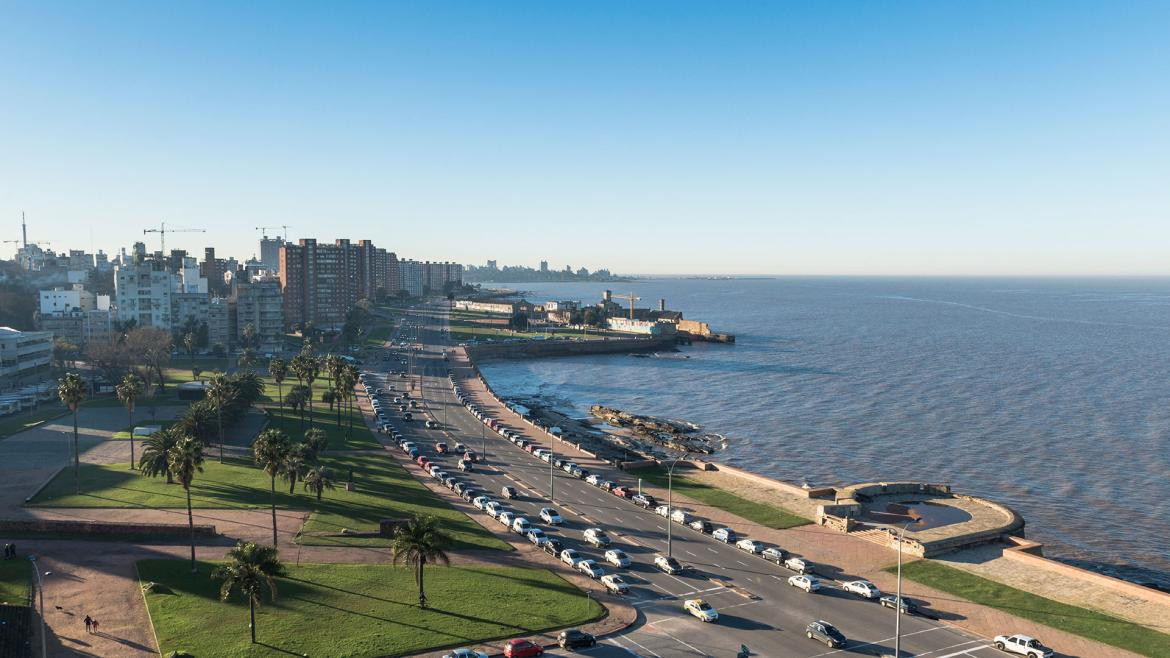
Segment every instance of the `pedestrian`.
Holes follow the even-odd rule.
[[[15,543],[13,542],[14,543],[10,543],[10,550],[9,557],[15,558],[17,555],[17,549]]]
[[[12,546],[8,543],[5,543],[4,548],[4,558],[7,559],[10,557],[10,546]]]
[[[85,616],[84,621],[86,628],[86,633],[92,633],[92,627],[93,621],[89,615]]]
[[[92,620],[92,632],[95,634],[99,633],[98,632],[99,623],[96,619],[96,618]]]

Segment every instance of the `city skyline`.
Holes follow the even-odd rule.
[[[915,4],[842,8],[778,5],[724,12],[691,3],[567,7],[521,4],[504,11],[473,3],[350,5],[315,11],[272,4],[176,6],[122,3],[11,7],[0,33],[0,65],[13,101],[0,109],[7,130],[0,137],[0,228],[5,240],[20,238],[20,212],[28,213],[29,239],[51,241],[50,248],[111,252],[140,240],[156,251],[158,235],[141,232],[160,223],[208,232],[167,235],[167,246],[198,254],[206,245],[243,260],[255,254],[261,226],[289,225],[288,237],[371,239],[407,259],[536,264],[540,259],[628,274],[1167,275],[1170,203],[1161,188],[1170,176],[1166,73],[1170,52],[1160,28],[1170,16],[1166,5],[1070,3],[1059,8],[993,3],[968,8]]]

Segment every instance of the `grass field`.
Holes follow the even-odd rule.
[[[386,340],[388,340],[392,332],[392,328],[389,324],[379,324],[371,328],[366,338],[366,346],[381,347]]]
[[[27,605],[33,574],[30,561],[21,555],[13,559],[0,559],[0,604],[21,605]]]
[[[289,576],[279,579],[276,602],[267,599],[257,609],[257,645],[249,644],[248,606],[238,595],[226,603],[218,600],[218,582],[208,577],[213,564],[201,563],[198,574],[189,573],[189,563],[179,560],[145,560],[137,563],[140,581],[166,585],[167,593],[146,593],[146,600],[163,655],[178,648],[200,658],[211,656],[375,656],[415,654],[430,649],[529,635],[535,632],[584,623],[600,617],[603,608],[565,580],[546,570],[496,567],[426,567],[426,590],[430,607],[424,610],[417,607],[417,590],[411,568],[382,565],[304,565],[288,567]]]
[[[928,586],[991,608],[1055,628],[1147,656],[1170,656],[1170,636],[1124,620],[1091,610],[1069,605],[1007,586],[934,561],[921,560],[903,565],[903,576]],[[895,572],[897,567],[889,567],[886,571]]]
[[[148,417],[141,420],[136,419],[135,423],[133,427],[158,426],[164,429],[174,424],[177,420],[165,420],[151,421]],[[113,433],[110,438],[117,440],[129,440],[133,428],[128,426],[118,431]],[[149,411],[136,409],[136,417],[145,411],[147,416],[149,416]]]
[[[48,403],[31,412],[23,411],[0,420],[0,440],[7,437],[30,428],[48,420],[55,419],[68,413],[68,409],[58,403]]]
[[[377,530],[379,520],[406,518],[415,513],[433,513],[455,540],[458,548],[484,548],[509,550],[509,546],[491,535],[465,515],[451,507],[415,480],[388,455],[322,457],[338,488],[325,493],[321,503],[298,486],[294,494],[288,494],[287,484],[277,479],[277,505],[282,508],[307,509],[312,513],[297,542],[310,545],[386,546],[389,540],[380,538],[326,536],[346,528],[365,531]],[[99,465],[82,463],[82,495],[74,494],[72,468],[63,469],[31,503],[35,506],[57,507],[156,508],[184,508],[186,499],[180,486],[166,484],[165,478],[146,478],[122,464]],[[192,506],[205,509],[265,507],[270,502],[269,477],[249,460],[228,458],[223,465],[215,461],[214,454],[204,464],[205,472],[197,476],[192,485]],[[344,491],[344,485],[349,469],[354,469],[355,492]]]
[[[680,475],[676,472],[673,478],[673,489],[678,492],[693,499],[726,511],[763,526],[782,529],[808,524],[809,520],[782,508],[752,501],[730,492],[701,483]],[[665,470],[656,468],[630,469],[630,474],[647,480],[661,487],[666,487],[668,478]]]

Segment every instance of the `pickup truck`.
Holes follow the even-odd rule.
[[[1029,658],[1052,658],[1053,650],[1045,646],[1038,639],[1025,635],[1017,634],[1012,636],[1002,635],[996,636],[993,641],[995,648],[1005,652],[1025,656]]]

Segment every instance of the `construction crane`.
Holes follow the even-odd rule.
[[[161,253],[166,256],[165,241],[165,236],[167,233],[184,232],[206,232],[206,229],[196,228],[167,228],[166,222],[161,222],[159,229],[144,229],[144,235],[151,233],[160,233],[160,245]]]
[[[23,247],[27,247],[29,243],[27,239],[27,228],[25,214],[22,210],[22,240],[5,240],[4,243],[21,243]],[[35,241],[30,244],[39,245],[45,245],[52,244],[48,241],[41,241],[37,242]]]
[[[287,229],[291,226],[287,225],[280,225],[278,226],[261,226],[255,227],[255,230],[263,231],[263,234],[266,238],[267,234],[267,230],[270,229],[282,228],[284,231],[283,241],[287,242]]]
[[[627,299],[629,302],[630,320],[634,319],[634,301],[640,301],[641,298],[631,293],[623,295],[619,294],[613,295],[613,297]]]

